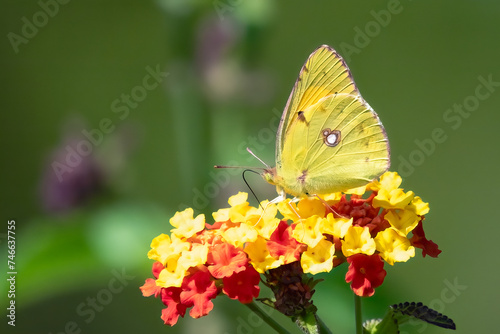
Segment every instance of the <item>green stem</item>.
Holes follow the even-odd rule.
[[[270,317],[257,306],[255,302],[251,301],[253,302],[246,304],[245,305],[262,319],[271,327],[278,333],[283,334],[290,334],[287,330],[280,325],[273,319]]]
[[[362,318],[361,303],[361,297],[355,294],[354,294],[355,314],[356,334],[363,334]]]

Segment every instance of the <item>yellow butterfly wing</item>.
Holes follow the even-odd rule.
[[[299,196],[328,193],[345,190],[366,184],[387,170],[390,165],[390,154],[388,140],[384,129],[377,115],[359,94],[348,68],[342,58],[329,46],[320,46],[308,59],[301,71],[283,114],[277,136],[276,168],[265,173],[266,180],[277,185],[279,192]]]
[[[349,70],[343,59],[336,53],[334,49],[327,45],[322,45],[315,50],[308,58],[306,62],[302,67],[297,78],[284,110],[277,133],[276,152],[277,163],[279,164],[281,151],[283,147],[284,138],[290,128],[290,124],[296,120],[298,112],[316,103],[323,97],[337,93],[346,93],[356,95],[360,95],[354,83]]]

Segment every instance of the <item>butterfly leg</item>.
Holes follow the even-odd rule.
[[[298,218],[295,222],[295,223],[300,224],[302,223],[303,219],[300,215],[298,211],[296,210],[296,206],[293,206],[292,203],[297,203],[302,199],[299,197],[294,197],[294,198],[290,200],[287,204],[297,217]],[[305,231],[304,229],[304,234],[302,235],[301,239],[302,241],[305,236]],[[297,241],[299,241],[298,239]]]
[[[327,210],[329,210],[336,215],[342,218],[346,218],[349,219],[350,217],[345,216],[339,213],[323,199],[318,195],[313,195],[320,200]]]
[[[276,204],[285,200],[286,198],[286,194],[284,191],[280,191],[279,194],[279,196],[268,202],[264,208],[263,207],[263,211],[260,217],[257,222],[253,225],[254,227],[258,225],[262,219],[267,209],[270,204]]]
[[[274,204],[280,203],[286,199],[286,194],[283,189],[279,189],[278,192],[279,196],[275,198],[269,202],[269,204],[273,203]]]

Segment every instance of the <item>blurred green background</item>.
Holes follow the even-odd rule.
[[[363,300],[365,317],[382,317],[388,304],[419,300],[456,320],[458,333],[496,331],[499,265],[497,241],[500,229],[494,214],[499,157],[500,87],[499,2],[490,0],[402,1],[275,1],[253,0],[61,1],[3,1],[1,15],[1,144],[2,154],[0,247],[3,272],[7,272],[6,244],[7,220],[15,219],[17,243],[16,328],[6,326],[6,279],[1,280],[2,327],[10,333],[109,333],[160,333],[272,333],[271,329],[260,322],[242,305],[220,296],[209,316],[195,320],[187,316],[171,329],[161,322],[161,301],[142,297],[138,288],[151,274],[146,252],[153,237],[169,230],[168,218],[186,205],[205,215],[226,204],[227,197],[239,191],[247,191],[239,171],[213,171],[213,164],[260,165],[243,150],[248,146],[266,162],[273,163],[275,126],[299,70],[308,55],[321,44],[331,44],[346,59],[363,96],[378,113],[387,130],[392,148],[392,168],[405,176],[403,186],[430,202],[431,210],[425,222],[426,234],[444,250],[437,259],[417,255],[413,260],[387,268],[388,276],[373,298]],[[349,287],[344,281],[345,264],[324,277],[314,298],[320,314],[335,333],[354,333],[353,302]],[[274,188],[251,174],[248,179],[260,198],[274,198]],[[404,326],[402,333],[447,333],[444,329],[414,323]],[[68,156],[73,148],[90,153],[77,163]],[[91,136],[94,145],[80,144]],[[292,329],[285,318],[275,315]]]

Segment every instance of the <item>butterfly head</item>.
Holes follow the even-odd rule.
[[[283,180],[282,176],[278,175],[276,167],[271,167],[273,168],[266,168],[262,174],[261,174],[265,181],[271,184],[276,186],[276,189],[279,195],[283,197],[284,200],[285,196],[286,198],[285,191],[283,188]]]
[[[276,190],[278,194],[278,197],[272,200],[270,203],[278,203],[286,199],[286,191],[285,191],[282,186],[283,182],[282,176],[278,176],[277,172],[276,167],[271,167],[273,168],[266,168],[262,174],[261,174],[265,181],[271,184],[276,186]]]
[[[278,179],[276,168],[277,167],[273,167],[271,168],[266,168],[262,174],[261,174],[265,181],[273,185],[276,185],[280,183]]]

